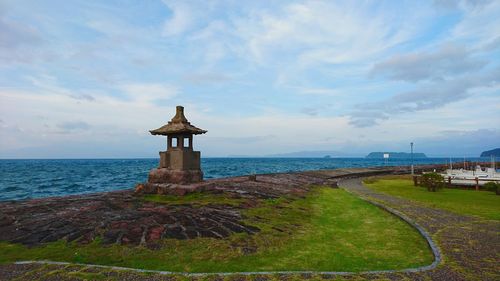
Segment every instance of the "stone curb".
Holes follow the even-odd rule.
[[[396,270],[382,270],[353,272],[331,271],[267,271],[245,272],[215,272],[197,273],[179,272],[141,269],[115,266],[111,266],[92,264],[60,262],[46,260],[38,261],[20,261],[13,263],[18,265],[29,264],[69,265],[76,265],[94,268],[99,268],[113,270],[138,272],[139,273],[154,273],[164,275],[200,276],[217,275],[225,276],[230,275],[267,275],[278,274],[282,275],[303,274],[313,274],[339,276],[373,274],[396,273],[407,273],[427,271],[436,268],[442,260],[440,251],[428,233],[418,224],[402,213],[394,209],[377,202],[373,201],[367,197],[343,188],[345,190],[351,194],[355,195],[361,199],[382,209],[394,215],[418,230],[421,235],[425,238],[434,255],[434,260],[432,264],[416,268],[412,268]],[[358,176],[345,179],[344,180],[362,179]]]
[[[394,215],[402,220],[419,231],[419,232],[426,240],[434,255],[434,260],[432,264],[425,266],[417,268],[410,269],[389,271],[384,272],[419,272],[424,271],[431,270],[437,267],[442,260],[442,256],[440,250],[437,246],[432,239],[430,235],[424,228],[414,221],[402,213],[392,208],[375,201],[366,196],[360,194],[344,188],[342,188],[351,194],[355,195],[361,199],[374,205]],[[360,180],[362,178],[355,178]]]

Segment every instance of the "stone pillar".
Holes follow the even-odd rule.
[[[167,150],[171,149],[172,147],[172,138],[173,137],[169,136],[167,138]]]
[[[184,136],[179,136],[178,139],[178,147],[180,148],[184,148]]]
[[[475,187],[476,191],[479,190],[479,181],[478,177],[475,177],[476,186]]]

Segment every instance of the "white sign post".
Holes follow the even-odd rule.
[[[385,153],[384,152],[383,157],[385,161],[385,165],[387,166],[388,164],[388,160],[390,155],[388,154],[390,153]]]

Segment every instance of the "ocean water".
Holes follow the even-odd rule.
[[[13,200],[98,192],[133,188],[137,183],[146,181],[149,170],[158,166],[158,159],[86,159],[40,160],[0,160],[0,201]],[[346,158],[202,158],[202,168],[205,175],[205,179],[238,176],[243,175],[325,169],[332,169],[350,167],[369,167],[386,165],[384,159]],[[414,159],[414,164],[445,164],[449,158]],[[389,159],[388,165],[410,165],[410,159]],[[466,159],[472,161],[489,160],[479,158],[475,159]],[[452,159],[459,162],[464,159]]]

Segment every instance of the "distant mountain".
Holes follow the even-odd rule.
[[[372,152],[365,157],[367,158],[380,159],[384,159],[384,154],[389,154],[389,159],[393,158],[392,159],[396,158],[403,159],[401,158],[407,159],[411,158],[411,153],[401,152]],[[413,153],[413,158],[417,159],[418,158],[427,158],[427,156],[423,153]]]
[[[480,156],[481,157],[488,157],[492,156],[496,157],[500,157],[500,148],[495,148],[497,149],[494,149],[482,152]]]
[[[336,151],[298,151],[300,152],[295,152],[276,154],[266,155],[265,157],[287,158],[322,158],[341,157],[345,157],[346,155],[347,154]]]

